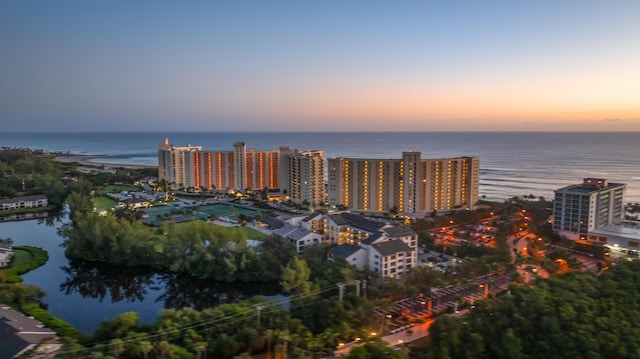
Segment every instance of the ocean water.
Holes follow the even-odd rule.
[[[480,195],[489,200],[503,200],[511,197],[530,194],[552,198],[554,189],[580,182],[586,177],[607,178],[610,182],[627,183],[626,201],[631,202],[640,202],[640,132],[621,133],[513,132],[337,132],[212,132],[73,133],[0,133],[0,147],[17,147],[100,156],[96,161],[107,163],[157,165],[157,144],[167,137],[175,146],[199,145],[208,150],[231,150],[233,142],[244,141],[248,148],[277,149],[280,145],[301,149],[322,149],[327,157],[400,158],[403,151],[421,151],[423,158],[436,158],[466,156],[476,156],[480,158]]]

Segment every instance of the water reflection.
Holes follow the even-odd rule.
[[[148,288],[154,289],[158,289],[155,282],[155,272],[142,268],[127,268],[119,267],[79,260],[70,260],[69,265],[61,268],[67,276],[66,280],[60,285],[60,289],[67,295],[77,292],[84,297],[96,298],[102,302],[106,298],[112,302],[116,303],[125,300],[126,302],[143,301],[148,293]]]
[[[71,260],[68,265],[61,268],[66,273],[66,280],[60,285],[60,289],[67,295],[77,293],[84,297],[97,299],[101,302],[105,301],[115,303],[123,301],[128,302],[136,302],[153,301],[160,304],[165,308],[174,308],[189,307],[200,309],[211,307],[224,303],[233,303],[256,295],[273,296],[279,294],[280,288],[278,282],[258,283],[228,283],[196,278],[174,273],[159,273],[146,267],[127,268],[80,260]],[[149,292],[159,296],[155,298],[149,298]]]

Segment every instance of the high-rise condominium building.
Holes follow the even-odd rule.
[[[191,169],[196,161],[194,154],[203,148],[200,146],[193,146],[189,145],[185,147],[177,147],[170,144],[168,138],[164,138],[166,139],[158,145],[158,160],[159,180],[165,181],[169,187],[174,189],[179,188],[194,187],[198,179],[190,169]]]
[[[233,151],[200,151],[199,167],[201,180],[198,187],[206,189],[231,189],[241,191],[248,189],[257,190],[279,188],[278,165],[278,151],[264,151],[251,148],[247,150],[244,142],[236,142],[233,146]]]
[[[326,199],[325,184],[325,158],[322,150],[318,150],[300,151],[289,147],[280,147],[280,173],[281,193],[296,203],[308,205],[313,208],[317,207],[324,203]]]
[[[610,183],[605,179],[597,178],[585,178],[582,183],[568,186],[554,191],[553,229],[570,239],[587,239],[588,233],[603,227],[621,222],[624,218],[624,199],[626,184]]]
[[[158,145],[159,180],[166,180],[171,189],[197,188],[242,191],[249,189],[258,190],[280,188],[282,193],[298,204],[307,204],[313,208],[325,202],[324,167],[325,159],[322,151],[301,151],[282,146],[280,150],[267,150],[247,149],[244,142],[235,142],[232,151],[203,151],[200,146],[174,147],[166,139]]]
[[[403,152],[402,159],[376,159],[330,158],[328,162],[328,204],[330,208],[344,207],[355,211],[369,213],[384,213],[392,211],[408,214],[430,213],[434,211],[446,211],[458,209],[474,209],[478,201],[479,175],[479,157],[446,158],[442,159],[420,159],[421,152]]]

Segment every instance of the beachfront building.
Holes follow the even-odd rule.
[[[202,146],[175,147],[166,139],[158,145],[158,167],[160,180],[165,180],[171,189],[218,190],[232,191],[261,190],[273,191],[279,189],[282,196],[298,204],[307,205],[313,208],[324,203],[326,198],[325,190],[324,169],[325,158],[322,151],[301,151],[287,147],[282,147],[278,150],[260,150],[251,148],[247,149],[245,142],[235,142],[231,151],[216,151],[202,150]]]
[[[626,184],[616,183],[611,183],[601,178],[585,178],[581,184],[572,185],[556,190],[554,199],[553,228],[556,232],[565,237],[579,242],[602,245],[608,247],[612,255],[629,259],[640,259],[640,223],[636,221],[624,220],[624,209]]]
[[[46,207],[48,204],[48,198],[44,195],[33,195],[29,196],[24,196],[16,197],[5,199],[0,199],[0,211],[30,208],[42,207]]]
[[[196,154],[198,158],[197,166],[193,170],[199,179],[197,188],[230,190],[237,191],[271,189],[279,188],[278,162],[279,158],[278,151],[274,150],[265,151],[251,148],[247,150],[245,142],[236,142],[233,146],[233,151],[200,151]]]
[[[280,174],[281,194],[295,203],[314,208],[322,206],[326,202],[325,179],[325,159],[323,151],[319,150],[313,150],[301,151],[287,147],[280,147],[279,151],[280,155]]]
[[[364,213],[376,214],[394,212],[418,216],[437,211],[449,211],[459,209],[474,209],[478,201],[479,177],[479,157],[444,158],[440,159],[421,159],[421,152],[403,152],[402,159],[378,159],[332,158],[328,159],[328,204],[330,208],[341,208]]]
[[[193,146],[189,145],[185,147],[177,147],[169,143],[168,137],[158,145],[158,161],[159,181],[165,181],[168,187],[172,189],[178,189],[191,187],[195,187],[198,181],[197,177],[192,169],[197,163],[197,156],[193,156],[196,152],[202,150],[202,146]]]
[[[589,233],[610,225],[617,224],[624,220],[624,200],[626,185],[618,183],[609,183],[607,179],[597,178],[585,178],[582,183],[563,187],[554,192],[553,230],[570,239],[589,239]]]

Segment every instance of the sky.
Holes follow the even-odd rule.
[[[379,0],[265,1],[118,1],[21,0],[0,2],[0,124],[3,131],[504,131],[640,131],[640,1],[550,0],[522,1],[505,0],[403,1]]]

